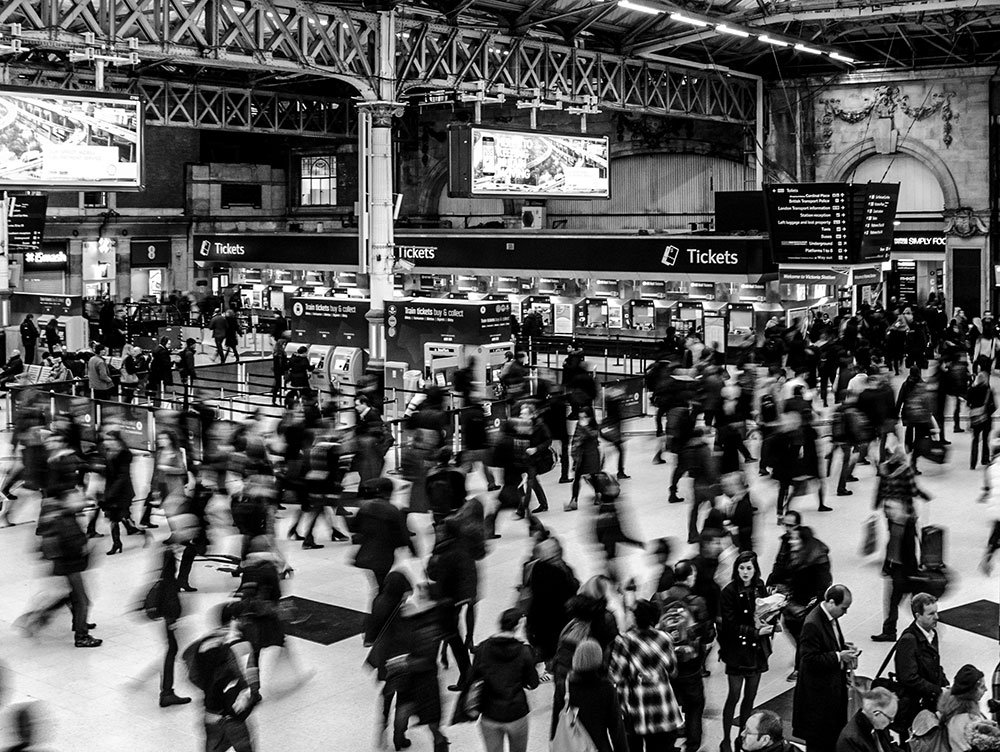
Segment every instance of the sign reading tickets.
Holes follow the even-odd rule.
[[[423,368],[424,362],[424,346],[429,343],[481,345],[509,341],[511,336],[510,322],[511,306],[509,302],[442,300],[388,301],[385,306],[387,360],[404,362],[413,367]]]
[[[336,346],[352,346],[367,349],[369,345],[369,326],[366,316],[371,306],[369,300],[319,297],[297,297],[292,299],[290,323],[292,342],[298,342]]]
[[[15,292],[11,294],[11,313],[24,315],[30,313],[36,316],[52,316],[63,317],[83,315],[83,296],[56,295]]]

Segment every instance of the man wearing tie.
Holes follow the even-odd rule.
[[[857,664],[858,651],[845,642],[838,621],[848,610],[852,603],[852,595],[846,586],[835,584],[828,588],[823,599],[807,616],[802,629],[798,649],[797,665],[798,677],[794,691],[793,734],[806,741],[807,752],[834,752],[838,736],[847,722],[848,694],[848,674]]]

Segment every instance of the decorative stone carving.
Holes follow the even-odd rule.
[[[986,235],[989,230],[987,218],[977,215],[970,207],[962,207],[945,213],[945,234],[964,238],[968,238],[980,234]]]
[[[403,115],[405,107],[405,103],[394,102],[374,101],[364,101],[358,103],[358,108],[369,113],[372,119],[372,127],[392,127],[392,119]]]
[[[934,92],[919,105],[911,105],[909,95],[902,93],[900,87],[892,85],[876,86],[871,97],[865,97],[865,103],[862,107],[854,109],[843,109],[840,99],[832,98],[818,100],[823,108],[820,124],[821,137],[824,148],[828,150],[832,149],[834,122],[838,120],[850,124],[857,124],[871,117],[886,118],[891,120],[891,130],[897,131],[895,120],[899,115],[904,115],[914,121],[923,121],[939,113],[943,123],[943,133],[942,140],[946,148],[953,144],[952,121],[958,116],[952,111],[951,102],[956,93],[950,91]]]

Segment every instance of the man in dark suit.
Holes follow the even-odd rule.
[[[806,617],[799,640],[797,667],[798,675],[794,692],[793,734],[806,741],[807,752],[833,752],[839,734],[847,723],[848,691],[847,687],[848,671],[856,666],[859,652],[845,642],[838,621],[852,605],[852,595],[845,586],[835,584],[828,588],[822,601]]]
[[[841,732],[836,744],[836,752],[893,752],[897,749],[893,744],[889,736],[888,729],[893,722],[898,711],[898,704],[896,696],[886,688],[874,688],[862,696],[862,706]]]
[[[925,593],[918,593],[911,598],[911,608],[915,621],[903,631],[896,645],[895,660],[895,672],[899,687],[899,710],[894,728],[904,734],[908,732],[914,718],[921,709],[928,709],[935,713],[942,688],[949,684],[940,662],[939,641],[936,631],[938,620],[938,604],[936,598]]]

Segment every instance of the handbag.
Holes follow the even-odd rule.
[[[556,452],[549,447],[547,450],[541,453],[536,462],[535,466],[536,474],[541,475],[545,474],[551,471],[555,466],[557,459]]]
[[[579,720],[577,708],[570,706],[569,699],[569,689],[567,683],[564,705],[560,712],[556,729],[550,745],[550,752],[598,752],[597,747],[587,731]]]
[[[860,556],[870,556],[875,552],[878,541],[878,527],[879,519],[878,515],[872,514],[866,520],[863,524],[860,552]]]
[[[142,606],[142,610],[148,619],[155,621],[163,618],[162,609],[162,597],[163,585],[162,580],[158,579],[149,589],[143,600]]]
[[[482,697],[484,688],[484,680],[479,679],[466,684],[462,688],[456,701],[450,724],[454,725],[459,723],[474,722],[479,719],[481,712]]]

